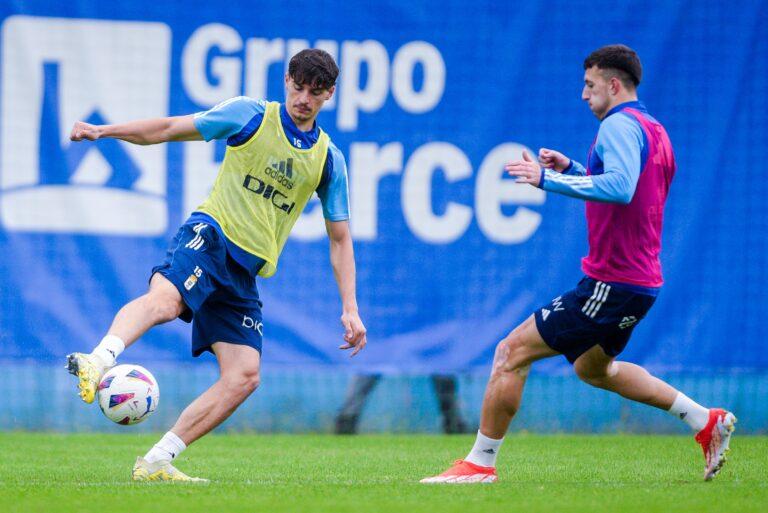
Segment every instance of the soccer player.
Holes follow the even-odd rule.
[[[636,96],[643,69],[636,53],[624,45],[610,45],[596,50],[586,58],[582,98],[601,122],[595,142],[589,152],[586,168],[555,150],[540,149],[538,163],[528,154],[506,165],[507,172],[522,183],[587,201],[586,210],[590,254],[581,261],[585,276],[573,290],[564,293],[535,312],[498,344],[482,407],[480,429],[470,454],[439,475],[421,480],[427,483],[496,482],[495,460],[510,422],[519,408],[525,380],[532,362],[562,353],[573,366],[576,373],[586,383],[670,412],[693,429],[705,455],[704,480],[712,479],[722,468],[736,418],[724,409],[706,409],[638,365],[616,360],[626,345],[636,324],[646,316],[663,284],[659,257],[664,204],[676,168],[671,143],[663,126],[651,116]]]
[[[258,387],[263,330],[261,304],[256,285],[256,276],[271,277],[276,271],[278,259],[291,229],[313,193],[319,194],[330,240],[330,257],[342,302],[343,349],[352,349],[353,356],[366,346],[366,330],[357,311],[354,251],[348,224],[349,212],[345,158],[315,121],[321,107],[333,96],[339,69],[331,56],[322,50],[303,50],[291,58],[285,78],[286,100],[284,104],[241,97],[232,98],[195,115],[135,121],[117,125],[97,126],[76,122],[71,133],[71,141],[94,140],[109,137],[143,145],[175,141],[227,139],[226,155],[210,195],[181,227],[169,247],[164,262],[152,269],[148,292],[124,306],[116,315],[108,333],[90,354],[74,353],[68,356],[68,370],[78,377],[80,398],[91,404],[101,377],[121,353],[151,327],[178,318],[192,323],[192,355],[197,356],[208,350],[217,357],[221,378],[184,410],[173,427],[133,466],[132,479],[139,481],[200,481],[181,472],[170,463],[189,445],[219,425]]]

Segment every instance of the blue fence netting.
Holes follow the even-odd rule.
[[[687,393],[754,410],[753,431],[765,431],[768,372],[764,294],[768,280],[768,186],[759,169],[768,140],[768,28],[764,1],[583,2],[579,1],[506,3],[446,1],[439,4],[394,1],[382,4],[318,1],[304,4],[301,17],[277,3],[228,2],[226,6],[175,1],[119,3],[36,1],[0,2],[0,359],[6,380],[0,380],[0,393],[14,401],[0,404],[2,429],[75,429],[61,372],[52,370],[68,352],[92,347],[102,336],[119,307],[144,291],[150,268],[161,261],[169,239],[210,188],[225,147],[199,142],[140,147],[109,141],[71,146],[66,138],[75,119],[110,122],[197,112],[238,94],[282,100],[282,76],[291,55],[307,45],[327,49],[341,68],[337,94],[318,120],[344,154],[349,167],[353,235],[356,242],[360,310],[369,330],[370,346],[352,361],[338,351],[340,310],[318,201],[310,203],[286,248],[276,277],[260,282],[264,302],[265,386],[248,403],[263,414],[240,414],[227,424],[262,430],[323,430],[342,398],[349,374],[381,372],[387,376],[375,394],[393,393],[392,408],[415,408],[401,423],[393,410],[378,410],[370,430],[431,429],[429,372],[458,373],[462,398],[475,416],[496,342],[536,308],[577,283],[586,237],[582,202],[510,183],[501,165],[525,148],[554,147],[582,162],[599,125],[580,98],[583,57],[602,44],[623,42],[639,51],[645,69],[639,96],[670,133],[679,166],[666,210],[663,256],[666,284],[653,310],[637,329],[623,357],[688,386]],[[669,429],[619,399],[574,384],[563,359],[538,364],[527,393],[538,407],[521,414],[520,425],[558,430]],[[185,377],[165,374],[163,402],[174,407],[213,379],[214,367],[191,361],[188,325],[176,322],[151,331],[123,357],[154,369],[180,365]],[[291,422],[277,415],[292,394],[308,408]],[[556,423],[538,416],[553,405],[557,404]]]

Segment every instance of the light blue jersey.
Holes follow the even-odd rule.
[[[194,125],[206,141],[217,139],[226,139],[229,146],[238,146],[245,143],[258,130],[264,116],[266,105],[266,101],[240,96],[222,102],[207,111],[197,113],[194,117]],[[348,182],[346,164],[344,157],[340,150],[331,141],[322,178],[316,192],[321,202],[325,219],[332,221],[344,221],[349,219]],[[286,135],[293,146],[305,149],[312,147],[318,140],[320,132],[316,122],[310,131],[304,132],[298,129],[283,104],[280,108],[281,121]]]
[[[586,200],[625,204],[631,201],[647,157],[647,144],[646,137],[638,121],[620,110],[629,107],[645,112],[645,107],[639,102],[626,102],[611,109],[602,121],[590,155],[590,173],[580,164],[572,160],[568,168],[561,173],[551,170],[542,170],[542,179],[539,186],[545,190]]]

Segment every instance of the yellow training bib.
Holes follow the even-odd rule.
[[[259,272],[259,276],[270,277],[275,273],[279,256],[292,228],[320,182],[328,151],[330,140],[327,134],[321,130],[317,143],[309,149],[299,149],[290,144],[282,127],[280,116],[280,103],[268,102],[262,123],[256,133],[242,146],[227,146],[225,157],[211,193],[197,210],[206,213],[216,220],[229,240],[244,250],[265,260],[266,264]]]

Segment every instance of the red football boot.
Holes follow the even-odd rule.
[[[736,418],[732,413],[722,409],[710,409],[708,424],[695,436],[695,440],[702,446],[706,464],[704,474],[704,479],[708,481],[715,477],[726,461],[726,456],[729,449],[729,444],[731,436],[735,428]]]
[[[455,483],[459,484],[470,483],[492,483],[498,480],[495,467],[488,467],[480,466],[464,460],[457,460],[449,469],[439,475],[422,479],[420,483]]]

